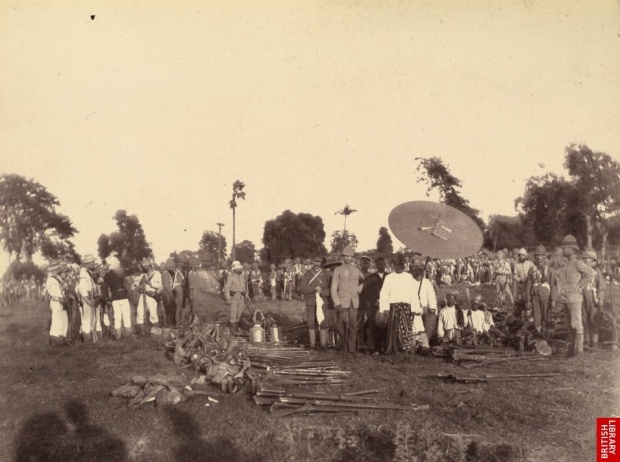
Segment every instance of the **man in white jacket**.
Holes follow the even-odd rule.
[[[429,342],[433,342],[433,340],[437,338],[437,327],[438,323],[437,306],[437,301],[432,282],[428,279],[422,277],[425,268],[419,264],[414,264],[410,267],[411,273],[415,279],[416,287],[416,292],[418,296],[423,313],[422,317],[424,322],[425,332]]]
[[[417,345],[428,349],[429,345],[422,320],[422,309],[417,293],[418,285],[411,274],[404,271],[405,265],[403,255],[397,254],[394,263],[395,272],[386,276],[382,287],[379,302],[381,312],[389,312],[388,339],[387,353],[402,350],[407,352],[414,351]]]

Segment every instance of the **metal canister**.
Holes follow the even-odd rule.
[[[265,342],[265,331],[261,324],[264,320],[263,314],[257,309],[254,314],[254,324],[250,331],[250,342],[255,343],[260,343]],[[257,318],[257,314],[261,314],[262,321],[259,322]]]
[[[269,330],[270,337],[270,341],[273,342],[280,342],[281,340],[281,328],[277,326],[271,326]]]

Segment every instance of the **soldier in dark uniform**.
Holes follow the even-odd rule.
[[[330,310],[329,305],[331,274],[329,270],[321,268],[322,260],[320,257],[315,257],[312,262],[313,264],[312,268],[305,272],[302,277],[300,283],[300,291],[304,299],[306,308],[306,318],[310,345],[311,349],[316,347],[316,328],[319,327],[320,346],[322,350],[326,349],[328,339]],[[321,306],[317,306],[317,293],[320,298]],[[321,322],[316,322],[321,318]]]
[[[367,346],[371,348],[374,352],[380,352],[384,350],[387,331],[385,328],[381,329],[376,324],[376,314],[379,309],[379,299],[381,290],[386,274],[386,262],[385,258],[381,256],[375,260],[376,272],[369,274],[365,281],[362,293],[360,297],[360,306],[365,310],[367,318],[368,330]]]
[[[585,287],[583,294],[583,299],[582,318],[584,326],[584,342],[589,344],[590,347],[594,349],[598,348],[599,326],[599,319],[601,308],[604,306],[606,281],[601,271],[597,267],[598,258],[596,252],[592,249],[587,249],[582,254],[582,261],[596,271],[596,275],[593,281]]]

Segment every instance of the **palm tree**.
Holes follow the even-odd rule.
[[[222,236],[221,232],[222,228],[224,225],[224,223],[217,223],[218,228],[219,226],[218,241],[218,250],[217,263],[217,267],[218,271],[219,271],[221,263],[221,240]]]
[[[233,233],[231,257],[234,262],[236,256],[235,245],[236,216],[237,199],[245,199],[245,192],[242,191],[245,186],[245,184],[239,180],[236,180],[233,185],[233,189],[232,198],[229,204],[232,210],[233,214]]]
[[[344,222],[343,235],[347,234],[346,233],[346,222],[347,216],[355,212],[357,212],[357,210],[350,208],[348,204],[342,209],[334,213],[336,214],[340,214],[344,216]]]

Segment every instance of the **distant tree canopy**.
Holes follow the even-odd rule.
[[[240,243],[236,245],[235,250],[236,260],[243,264],[244,263],[250,263],[254,261],[256,252],[255,249],[255,245],[251,241],[245,240]]]
[[[220,237],[219,233],[212,231],[205,231],[199,243],[199,248],[202,249],[207,250],[213,255],[217,257],[218,251],[220,248]],[[226,239],[222,234],[221,239],[221,247],[220,260],[223,261],[226,259]]]
[[[50,260],[61,260],[73,263],[81,263],[81,257],[75,249],[75,246],[72,241],[59,239],[54,236],[50,236],[42,242],[41,249],[41,254],[46,258]]]
[[[32,255],[46,245],[46,250],[50,249],[50,242],[67,242],[77,231],[73,226],[69,218],[57,212],[56,209],[60,204],[57,198],[48,192],[46,188],[35,181],[13,174],[0,175],[0,240],[5,250],[19,261],[21,256],[25,256],[27,261],[31,261]]]
[[[616,217],[620,216],[620,164],[604,153],[594,152],[585,145],[572,145],[566,148],[564,166],[568,170],[570,179],[551,173],[531,177],[526,184],[524,195],[516,199],[515,206],[520,213],[526,226],[531,227],[537,239],[545,245],[557,245],[565,234],[574,234],[582,246],[601,248],[607,243],[610,234],[613,230]]]
[[[349,244],[355,250],[359,242],[355,234],[351,232],[347,231],[335,231],[332,233],[330,247],[331,245],[331,252],[338,254]]]
[[[505,248],[509,249],[536,246],[538,242],[531,227],[527,226],[522,220],[520,216],[508,217],[510,216],[492,215],[489,220],[489,223],[484,233],[484,247],[494,251]]]
[[[444,164],[442,159],[437,157],[426,158],[418,157],[419,164],[416,170],[418,174],[418,178],[417,182],[423,182],[427,184],[427,197],[432,190],[437,190],[439,194],[441,202],[449,206],[453,207],[469,216],[479,227],[483,231],[486,225],[479,215],[479,210],[473,208],[469,205],[469,201],[461,196],[462,181],[450,173],[449,167]]]
[[[387,228],[385,227],[380,227],[379,232],[379,237],[376,246],[376,251],[380,254],[385,255],[392,255],[394,252],[392,240]]]
[[[18,260],[13,260],[9,265],[2,277],[3,281],[13,280],[30,279],[33,275],[36,281],[43,283],[47,277],[45,270],[44,270],[36,265],[31,261],[27,262],[21,262]]]
[[[102,234],[98,240],[98,253],[101,259],[104,259],[113,253],[125,266],[130,266],[148,257],[153,257],[152,249],[146,239],[144,231],[140,222],[136,215],[127,215],[126,210],[118,210],[114,218],[117,224],[119,231],[115,231],[108,235]]]
[[[285,210],[282,214],[272,220],[268,220],[265,224],[262,240],[264,247],[261,253],[262,258],[271,263],[279,264],[288,258],[298,257],[305,258],[327,254],[324,242],[326,235],[322,218],[306,213],[296,214],[289,210]]]

